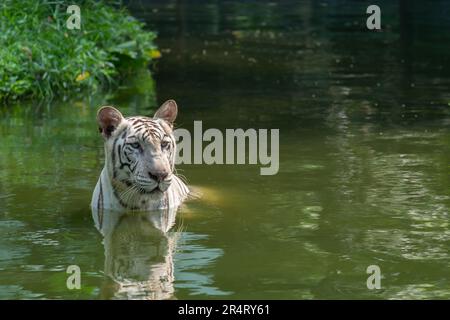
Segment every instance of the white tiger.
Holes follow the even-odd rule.
[[[99,126],[99,130],[104,138],[105,164],[94,191],[91,203],[91,208],[100,214],[104,210],[118,210],[123,211],[134,210],[145,211],[178,207],[189,193],[189,189],[182,180],[175,175],[174,170],[176,147],[176,142],[173,133],[173,123],[177,115],[177,105],[175,101],[169,99],[157,110],[153,118],[138,116],[125,118],[117,109],[109,106],[102,107],[98,112],[97,119]]]

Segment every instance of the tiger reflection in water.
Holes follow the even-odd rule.
[[[92,213],[96,227],[104,237],[105,267],[105,275],[109,277],[102,288],[101,299],[153,299],[158,300],[174,298],[174,269],[173,260],[179,233],[174,231],[169,231],[175,222],[176,208],[148,212],[141,212],[125,213],[117,211],[111,211],[101,216],[95,209]]]

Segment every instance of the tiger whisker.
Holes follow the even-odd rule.
[[[134,185],[132,185],[126,189],[119,195],[121,198],[125,203],[129,203],[132,198],[133,197],[137,194],[137,190],[136,192],[137,187]]]
[[[175,175],[186,184],[188,184],[188,183],[187,179],[184,175],[180,174]]]
[[[178,171],[183,171],[185,170],[181,169],[174,168],[174,172],[173,174],[178,177],[180,178],[180,180],[186,184],[188,184],[187,178],[182,174],[178,173]]]

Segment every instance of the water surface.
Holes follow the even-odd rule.
[[[413,1],[381,1],[383,32],[370,32],[365,29],[365,1],[212,2],[208,4],[196,1],[132,1],[132,12],[158,32],[162,59],[153,66],[154,83],[148,78],[128,83],[112,93],[56,101],[49,105],[34,103],[11,104],[1,108],[0,127],[0,298],[51,299],[150,298],[309,299],[450,298],[450,232],[449,219],[450,101],[449,20],[445,14],[450,8],[444,1],[435,1],[432,6]],[[89,208],[91,194],[103,165],[103,146],[95,124],[95,112],[100,105],[114,104],[126,115],[152,115],[158,103],[170,98],[176,99],[180,108],[177,126],[192,130],[194,120],[203,120],[203,128],[280,128],[280,171],[274,176],[259,176],[259,165],[180,165],[179,170],[190,183],[207,191],[202,199],[189,202],[177,212],[175,225],[167,235],[160,233],[147,215],[127,216],[112,228],[112,236],[105,239],[97,229]],[[82,290],[66,289],[67,265],[77,264],[82,270]],[[378,265],[382,273],[382,290],[367,290],[367,266]],[[157,96],[149,94],[154,84]]]

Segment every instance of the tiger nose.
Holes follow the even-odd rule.
[[[164,171],[153,171],[148,173],[150,178],[154,180],[159,182],[165,180],[167,177],[168,176],[168,172]]]

